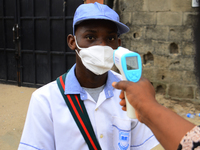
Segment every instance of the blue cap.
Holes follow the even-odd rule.
[[[119,21],[119,15],[112,9],[106,5],[95,2],[96,3],[82,4],[76,9],[75,15],[74,13],[73,26],[73,34],[75,34],[74,29],[75,25],[76,25],[85,20],[96,19],[103,19],[108,20],[114,22],[117,26],[119,35],[125,33],[129,31],[129,27]]]

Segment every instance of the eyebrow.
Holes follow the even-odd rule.
[[[97,31],[90,29],[86,30],[85,29],[84,33],[90,32],[93,33],[97,33]],[[111,34],[113,33],[117,34],[117,31],[113,30],[112,30],[107,33]]]
[[[84,33],[89,32],[96,33],[97,31],[89,29],[87,30],[85,30]]]

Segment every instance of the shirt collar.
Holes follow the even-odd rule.
[[[81,87],[75,75],[75,71],[76,63],[70,70],[67,74],[65,81],[65,92],[63,93],[68,94],[80,94],[80,96],[82,100],[86,100],[87,98],[87,94],[85,90]],[[108,71],[108,78],[105,86],[104,89],[105,94],[106,98],[110,98],[114,96],[113,91],[112,82],[116,82],[121,81],[110,71]]]
[[[114,87],[113,89],[112,84],[114,82],[119,82],[120,80],[110,71],[108,71],[108,78],[105,86],[104,89],[105,94],[107,99],[113,97],[114,95],[113,91]]]

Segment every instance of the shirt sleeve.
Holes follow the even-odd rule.
[[[34,92],[31,98],[25,123],[20,143],[18,149],[19,150],[54,150],[55,148],[54,140],[53,123],[50,104],[45,96],[37,92]]]
[[[187,150],[185,149],[189,150],[191,149],[192,150],[200,150],[200,126],[195,126],[193,129],[188,132],[187,133],[182,139],[179,145],[178,150]]]

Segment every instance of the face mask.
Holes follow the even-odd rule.
[[[92,72],[97,75],[101,75],[110,70],[112,67],[114,63],[113,60],[113,49],[111,47],[107,46],[101,46],[99,45],[93,46],[86,48],[80,48],[77,43],[76,38],[75,36],[75,42],[77,46],[80,49],[79,54],[77,50],[75,50],[76,52],[79,56],[80,57],[83,64],[86,68]]]

